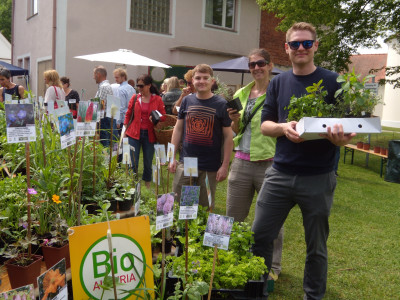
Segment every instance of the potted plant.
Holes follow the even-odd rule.
[[[63,258],[66,260],[66,267],[69,269],[70,265],[69,244],[68,239],[68,228],[76,224],[78,210],[76,204],[72,204],[70,205],[65,201],[60,200],[60,196],[55,194],[51,196],[54,204],[54,211],[53,216],[50,222],[51,226],[51,238],[43,241],[42,246],[43,255],[47,268],[51,267]]]
[[[16,241],[8,245],[2,255],[9,259],[4,264],[7,268],[8,275],[12,289],[30,284],[34,284],[35,288],[37,285],[37,277],[40,275],[42,256],[30,253],[30,246],[37,244],[37,238],[34,234],[31,237],[25,236],[27,223],[26,222],[22,225],[24,229],[20,231]]]
[[[52,237],[50,240],[45,239],[42,245],[43,257],[47,268],[49,269],[63,258],[65,258],[66,264],[66,268],[70,268],[70,257],[69,250],[68,233],[67,231],[69,227],[66,220],[60,218],[52,221],[53,230],[51,231]]]
[[[359,82],[359,75],[357,75],[353,72],[341,75],[336,80],[342,84],[340,89],[336,91],[335,96],[337,100],[335,104],[329,104],[324,101],[327,92],[323,90],[322,80],[306,88],[308,94],[300,97],[292,97],[289,104],[286,108],[289,112],[287,121],[298,121],[295,128],[302,138],[307,139],[315,139],[322,138],[318,135],[326,132],[326,128],[338,124],[342,124],[345,133],[349,133],[353,132],[360,133],[377,133],[381,132],[381,128],[380,119],[376,117],[370,118],[372,112],[374,108],[380,101],[379,97],[375,95],[363,86],[370,76],[368,76]]]

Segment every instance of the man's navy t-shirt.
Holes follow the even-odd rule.
[[[318,67],[313,73],[304,76],[294,75],[292,70],[281,74],[272,79],[267,90],[266,100],[263,107],[261,121],[272,121],[278,123],[285,123],[289,112],[285,108],[290,104],[290,98],[294,95],[298,97],[307,94],[306,87],[323,80],[322,85],[328,94],[325,98],[326,103],[335,103],[334,93],[340,88],[340,84],[335,81],[339,74]],[[293,143],[284,136],[277,137],[276,152],[274,159],[273,167],[284,173],[296,175],[314,175],[326,173],[333,170],[335,153],[335,146],[329,141],[325,139],[307,141],[299,143]]]
[[[198,99],[194,93],[185,97],[182,102],[179,110],[178,119],[184,119],[183,136],[182,140],[183,146],[180,157],[180,162],[185,157],[198,157],[198,170],[217,172],[221,165],[221,150],[223,135],[223,127],[230,127],[231,121],[227,112],[227,102],[222,97],[215,95],[208,99]]]

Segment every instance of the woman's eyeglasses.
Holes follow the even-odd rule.
[[[260,67],[264,67],[269,63],[265,60],[260,60],[253,62],[249,62],[248,65],[249,69],[254,69],[256,66],[257,65]]]
[[[136,84],[136,87],[138,88],[142,88],[145,86],[142,84]]]
[[[302,45],[304,49],[308,49],[312,48],[314,41],[315,40],[307,40],[303,41],[297,41],[287,42],[288,46],[289,44],[290,49],[294,50],[298,50],[300,46],[300,44]]]

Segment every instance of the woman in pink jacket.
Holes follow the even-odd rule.
[[[160,114],[165,115],[164,103],[159,95],[157,88],[153,84],[153,78],[149,75],[141,75],[137,80],[136,86],[138,90],[138,94],[132,96],[125,117],[124,124],[126,127],[126,135],[129,140],[129,144],[135,148],[134,154],[131,150],[132,166],[137,173],[138,167],[138,163],[141,147],[143,151],[143,158],[144,168],[142,178],[145,182],[146,187],[149,187],[152,180],[152,162],[154,154],[154,144],[156,140],[153,123],[150,116],[151,112],[157,110]],[[162,115],[161,120],[162,121],[166,118]]]

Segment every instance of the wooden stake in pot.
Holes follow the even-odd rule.
[[[218,252],[217,245],[215,245],[214,248],[214,252],[213,263],[211,276],[209,290],[208,296],[208,300],[212,299],[211,298],[212,285],[215,271],[215,265]]]
[[[77,222],[77,226],[80,226],[81,212],[81,202],[82,184],[82,178],[83,168],[84,152],[85,140],[85,136],[83,136],[82,141],[81,156],[81,160],[80,173],[78,187],[78,197]]]
[[[29,192],[29,190],[31,188],[30,177],[30,147],[29,142],[26,142],[25,145],[26,165],[27,188]],[[27,196],[27,221],[28,225],[27,230],[27,240],[30,241],[31,239],[31,222],[32,224],[31,215],[31,196],[28,191]],[[32,254],[31,243],[29,243],[28,246],[28,259],[30,259]]]

